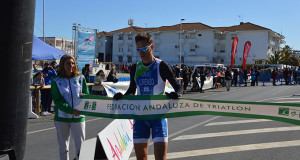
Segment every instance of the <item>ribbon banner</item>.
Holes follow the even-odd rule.
[[[84,96],[80,104],[76,107],[80,112],[81,114],[85,115],[110,118],[119,119],[137,119],[146,120],[166,118],[171,118],[198,115],[213,115],[226,116],[250,118],[268,119],[285,122],[293,124],[300,125],[300,104],[290,104],[286,103],[282,104],[274,103],[252,102],[232,101],[210,100],[191,99],[183,98],[176,100],[169,99],[164,95],[158,95],[154,96],[150,95],[136,96],[125,96],[120,100],[116,101],[111,98],[98,96],[88,95],[89,96]]]

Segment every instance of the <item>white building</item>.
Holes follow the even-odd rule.
[[[102,32],[98,32],[97,34],[96,51],[97,49],[95,57],[98,58],[98,62],[112,62],[112,35],[110,33],[103,31]]]
[[[153,42],[155,46],[153,54],[154,56],[163,60],[170,64],[179,64],[180,48],[181,50],[182,61],[187,65],[191,66],[204,63],[218,63],[231,64],[231,55],[232,41],[234,37],[238,37],[239,41],[236,55],[235,64],[240,66],[242,63],[242,58],[245,42],[250,41],[252,45],[250,51],[247,62],[249,64],[260,63],[271,55],[280,48],[280,44],[284,43],[284,36],[281,35],[271,30],[248,22],[249,23],[241,23],[239,25],[228,27],[213,27],[200,23],[182,23],[182,31],[180,24],[169,26],[164,26],[156,28],[144,28],[132,26],[130,27],[110,32],[113,36],[112,55],[112,61],[117,64],[122,63],[135,63],[141,60],[137,52],[134,37],[140,32],[149,32],[153,37]]]
[[[69,54],[74,55],[74,48],[72,39],[63,38],[57,37],[45,37],[45,43],[46,43],[56,48],[66,52]],[[39,37],[39,40],[40,38],[43,42],[43,37]]]

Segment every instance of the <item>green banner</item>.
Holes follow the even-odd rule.
[[[89,95],[82,98],[81,104],[75,108],[81,111],[79,112],[84,115],[120,119],[141,119],[145,120],[167,118],[171,118],[198,115],[213,115],[224,116],[239,117],[263,119],[268,119],[285,122],[293,124],[300,125],[300,104],[282,103],[249,102],[237,101],[209,100],[195,99],[181,98],[177,100],[168,99],[165,95],[124,96],[121,100],[116,101],[111,98],[98,96]]]

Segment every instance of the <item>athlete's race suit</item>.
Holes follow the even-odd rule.
[[[132,66],[130,74],[130,84],[129,88],[125,94],[126,95],[135,94],[137,90],[137,95],[160,95],[164,94],[165,85],[167,79],[178,94],[181,93],[181,87],[177,82],[175,76],[172,71],[168,64],[163,61],[159,59],[155,59],[154,62],[149,65],[145,66],[142,62],[140,62]],[[134,126],[133,124],[134,129],[133,134],[134,143],[148,143],[150,136],[150,130],[152,127],[152,136],[153,142],[168,142],[168,134],[167,119],[159,119],[155,120],[134,120]]]

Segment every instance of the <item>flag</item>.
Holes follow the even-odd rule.
[[[243,59],[243,72],[246,64],[246,63],[249,53],[251,46],[251,42],[249,41],[248,40],[245,44],[244,48]]]
[[[231,59],[231,72],[232,70],[235,59],[235,55],[237,50],[238,41],[238,39],[236,36],[233,40],[232,44]]]

